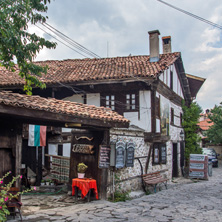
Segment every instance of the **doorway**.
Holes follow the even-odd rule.
[[[178,154],[177,147],[178,149],[177,143],[173,143],[173,158],[172,156],[173,161],[172,166],[173,166],[172,171],[172,177],[178,177]]]

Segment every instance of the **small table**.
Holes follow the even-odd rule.
[[[84,198],[88,193],[88,203],[90,199],[91,190],[92,188],[96,196],[96,199],[98,199],[98,193],[96,180],[94,179],[82,178],[84,179],[74,178],[76,179],[72,179],[72,194],[74,197],[74,194],[77,201],[78,193],[78,189],[82,190],[81,191],[81,197]]]

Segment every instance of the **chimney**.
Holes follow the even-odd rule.
[[[171,47],[171,36],[164,36],[166,37],[162,37],[163,52],[163,54],[171,53],[172,52]]]
[[[150,53],[150,62],[155,62],[159,61],[159,37],[160,33],[159,30],[153,30],[155,31],[150,31],[148,32],[149,36]]]

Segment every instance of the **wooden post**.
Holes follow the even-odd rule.
[[[108,178],[108,169],[101,169],[101,173],[100,188],[100,198],[103,200],[107,199],[107,188],[108,180],[107,182]],[[108,145],[110,140],[109,130],[105,130],[107,131],[104,131],[104,139],[103,141],[104,145]]]
[[[36,184],[38,187],[41,183],[42,175],[42,147],[36,147],[37,150],[38,148],[38,155],[37,170],[37,177]]]
[[[22,125],[19,125],[16,129],[16,137],[15,152],[16,156],[15,163],[15,176],[20,175],[21,173],[22,156]],[[19,191],[21,186],[20,179],[19,179],[17,180],[16,181],[16,187],[20,188],[19,189]]]

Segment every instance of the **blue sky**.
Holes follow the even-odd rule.
[[[159,29],[161,37],[170,35],[172,39],[172,52],[181,52],[186,73],[202,77],[207,79],[199,92],[196,100],[203,109],[213,108],[215,104],[219,104],[222,100],[222,31],[175,10],[155,0],[61,0],[54,0],[48,5],[49,9],[47,13],[48,19],[48,23],[95,53],[101,57],[110,57],[134,55],[149,55],[148,31]],[[220,25],[222,25],[222,5],[220,1],[216,0],[209,0],[205,1],[201,0],[164,0],[167,2],[176,6]],[[59,43],[55,50],[42,50],[35,60],[58,60],[80,58],[84,58],[67,47]],[[30,27],[30,30],[49,39],[53,40],[43,32],[35,27]],[[162,49],[160,45],[160,51],[162,54]]]

